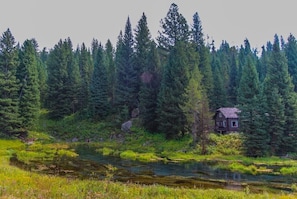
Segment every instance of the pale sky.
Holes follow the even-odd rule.
[[[231,46],[240,46],[243,42],[245,38],[248,38],[252,47],[260,49],[268,41],[273,41],[274,34],[282,35],[286,41],[291,32],[297,38],[297,8],[294,0],[211,0],[128,0],[21,0],[0,0],[0,30],[1,34],[9,28],[16,40],[22,44],[25,39],[35,38],[39,44],[40,50],[44,47],[51,48],[61,39],[66,39],[68,36],[72,40],[74,48],[79,44],[85,43],[89,47],[93,38],[97,39],[104,44],[109,38],[115,47],[120,30],[124,30],[125,24],[128,16],[130,17],[132,28],[135,28],[143,12],[146,14],[149,28],[153,38],[157,37],[160,26],[160,20],[166,16],[171,3],[176,3],[179,8],[179,12],[186,18],[189,25],[192,25],[192,17],[197,11],[201,19],[204,34],[209,36],[209,42],[213,39],[217,47],[221,44],[222,40],[226,40]]]

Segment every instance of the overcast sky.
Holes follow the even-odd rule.
[[[158,30],[161,30],[159,21],[165,17],[172,2],[177,4],[180,12],[186,18],[189,25],[192,25],[192,16],[197,11],[202,22],[204,34],[209,36],[209,41],[214,40],[217,47],[221,44],[222,40],[226,40],[230,45],[239,46],[243,43],[244,39],[248,38],[252,47],[260,49],[268,41],[273,41],[274,34],[282,35],[286,41],[291,32],[297,38],[297,8],[293,0],[283,0],[281,1],[273,0],[177,0],[173,1],[169,0],[69,0],[0,0],[0,28],[1,34],[9,28],[17,42],[21,43],[26,39],[36,38],[40,48],[46,47],[51,48],[58,43],[59,39],[64,39],[70,37],[75,47],[83,42],[89,47],[94,37],[104,44],[109,38],[115,47],[120,30],[123,30],[128,16],[130,17],[132,28],[135,28],[143,12],[146,14],[150,31],[154,39],[158,34]]]

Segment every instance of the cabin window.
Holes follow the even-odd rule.
[[[231,127],[236,128],[238,127],[238,121],[236,120],[231,120]]]
[[[219,113],[219,118],[223,117],[222,116],[222,113]]]
[[[226,121],[224,119],[223,123],[223,127],[226,127]]]

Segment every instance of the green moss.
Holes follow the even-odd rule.
[[[124,159],[136,160],[137,154],[134,152],[130,150],[125,150],[127,151],[124,151],[120,153],[120,157]]]
[[[280,173],[283,175],[290,175],[297,176],[297,167],[283,167],[280,169]]]

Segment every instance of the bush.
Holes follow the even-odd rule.
[[[121,158],[125,159],[136,160],[137,155],[136,154],[136,153],[130,150],[125,150],[127,151],[122,152],[120,155]]]
[[[283,167],[280,169],[280,173],[283,175],[297,175],[297,167]]]
[[[238,155],[243,154],[243,143],[244,139],[241,133],[232,133],[224,135],[221,135],[212,133],[209,137],[209,143],[207,151],[211,154],[230,155]]]

